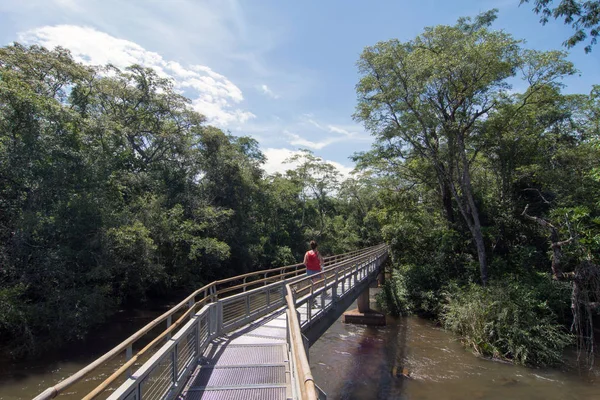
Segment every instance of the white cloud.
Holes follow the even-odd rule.
[[[319,123],[315,121],[311,118],[309,118],[308,117],[307,122],[321,130],[325,130]]]
[[[279,99],[280,97],[280,96],[272,91],[266,84],[262,84],[260,87],[260,90],[266,95],[274,99]]]
[[[19,40],[26,43],[35,43],[51,48],[61,46],[69,49],[76,60],[90,65],[105,65],[110,63],[122,69],[134,64],[138,64],[153,68],[160,76],[172,78],[176,89],[183,91],[185,95],[191,98],[193,108],[207,117],[210,123],[221,126],[237,123],[242,123],[256,116],[250,112],[235,107],[244,100],[241,90],[224,76],[203,65],[196,65],[184,66],[177,62],[166,60],[159,54],[145,49],[136,43],[126,40],[117,38],[89,27],[69,25],[60,25],[56,26],[45,26],[19,34]],[[64,0],[63,3],[74,4],[74,2]]]
[[[349,136],[353,135],[354,134],[342,128],[333,125],[329,125],[327,126],[330,132],[339,133]]]
[[[291,145],[298,146],[319,150],[323,148],[340,140],[340,138],[328,138],[321,141],[315,142],[305,139],[294,133],[284,130],[284,132],[287,136],[291,138],[290,143]]]
[[[284,173],[288,170],[295,168],[298,164],[294,165],[293,163],[285,163],[285,160],[300,152],[284,148],[268,148],[262,151],[266,157],[266,161],[262,168],[269,174],[273,174],[277,172]]]
[[[277,172],[284,173],[288,170],[295,169],[299,164],[299,162],[285,163],[285,161],[294,155],[299,154],[301,151],[286,149],[288,148],[266,148],[263,152],[266,157],[266,162],[263,166],[263,169],[269,174],[273,174]],[[342,180],[349,178],[354,167],[349,167],[335,161],[325,160],[326,162],[331,164],[338,169],[342,177]]]

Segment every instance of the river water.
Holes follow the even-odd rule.
[[[580,374],[575,368],[549,369],[530,369],[478,358],[463,348],[453,336],[425,320],[414,317],[406,318],[387,317],[388,325],[383,327],[343,324],[340,317],[310,349],[310,363],[316,383],[328,394],[328,399],[434,399],[438,400],[453,399],[583,399],[587,400],[600,399],[600,370]],[[136,312],[120,315],[113,320],[110,328],[98,330],[85,342],[32,361],[17,363],[0,362],[0,400],[14,400],[31,399],[45,389],[80,369],[164,311],[164,309],[148,312]],[[108,365],[99,375],[90,377],[59,400],[79,399],[106,378],[116,366]]]
[[[15,363],[8,360],[0,360],[0,400],[26,400],[31,399],[43,391],[76,372],[113,348],[125,339],[159,315],[165,312],[164,307],[151,310],[136,310],[120,313],[111,318],[110,323],[90,333],[85,341],[73,344],[62,349],[49,352],[35,359]],[[67,390],[67,392],[59,396],[59,400],[73,400],[80,399],[101,383],[125,361],[121,359],[116,359],[103,365],[94,373]],[[145,346],[145,342],[140,342],[140,346]]]
[[[372,327],[342,323],[340,318],[330,328],[310,349],[309,360],[315,381],[327,394],[329,399],[361,400],[378,399],[444,400],[483,399],[536,399],[585,400],[600,399],[600,369],[580,373],[576,368],[566,366],[559,369],[532,369],[480,358],[465,350],[453,335],[418,317],[394,318],[388,316],[386,327]]]

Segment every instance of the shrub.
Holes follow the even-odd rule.
[[[545,299],[536,298],[536,290],[528,285],[524,285],[513,279],[505,279],[491,283],[487,288],[472,284],[463,288],[451,286],[447,296],[447,303],[444,307],[441,318],[445,328],[460,336],[464,344],[480,355],[510,360],[518,364],[542,366],[560,364],[563,349],[572,342],[572,338],[557,321],[557,317]]]
[[[395,268],[392,272],[391,277],[384,283],[382,291],[378,293],[376,300],[380,309],[385,312],[396,316],[401,315],[409,315],[412,311],[412,304],[409,299],[409,295],[404,274]]]

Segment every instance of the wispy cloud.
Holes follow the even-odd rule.
[[[86,64],[97,65],[112,64],[122,69],[134,64],[138,64],[153,68],[159,75],[173,79],[175,88],[180,90],[192,99],[192,107],[206,116],[211,123],[222,126],[234,123],[242,123],[256,116],[250,112],[236,107],[244,100],[242,92],[236,85],[224,76],[203,65],[192,65],[184,66],[177,62],[166,60],[159,54],[145,49],[134,42],[114,37],[106,33],[87,27],[68,25],[46,26],[19,34],[19,40],[28,43],[35,43],[51,48],[61,46],[70,50],[75,59]]]
[[[284,130],[284,133],[291,139],[289,143],[295,146],[305,147],[311,149],[319,150],[336,142],[340,141],[340,138],[326,138],[325,140],[314,142],[301,137],[297,134]]]
[[[327,126],[330,132],[339,133],[349,136],[353,135],[352,134],[352,133],[342,128],[333,125],[329,125]]]
[[[280,96],[272,91],[266,84],[262,84],[259,89],[263,92],[262,93],[274,99],[279,99],[280,97]]]
[[[313,114],[303,114],[301,118],[305,124],[315,127],[321,131],[326,132],[341,134],[345,135],[350,138],[350,137],[358,139],[363,137],[360,132],[364,131],[358,126],[353,125],[351,126],[343,125],[343,126],[325,123],[317,121]]]
[[[316,127],[321,130],[325,130],[322,125],[317,122],[311,118],[308,118],[306,121],[310,124]]]

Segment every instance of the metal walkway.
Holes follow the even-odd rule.
[[[357,251],[326,258],[326,267],[319,278],[306,277],[300,264],[248,274],[213,283],[197,291],[169,312],[158,318],[140,331],[79,373],[38,396],[36,400],[50,399],[62,390],[87,374],[104,358],[112,357],[124,349],[127,361],[110,377],[83,399],[90,399],[100,397],[115,400],[201,399],[205,400],[262,399],[318,399],[327,398],[314,383],[308,364],[307,353],[310,344],[305,335],[315,338],[335,320],[334,314],[344,310],[376,276],[380,266],[387,257],[387,246],[381,245]],[[135,342],[159,323],[165,322],[167,329],[134,355],[132,349]],[[159,348],[149,357],[152,348]],[[181,314],[176,321],[171,320]]]
[[[179,398],[192,400],[203,399],[264,399],[283,400],[292,398],[292,384],[286,337],[287,333],[287,320],[285,312],[280,312],[265,320],[213,341],[199,359],[198,366],[185,386]]]

